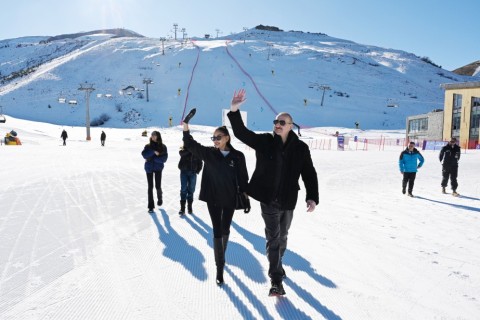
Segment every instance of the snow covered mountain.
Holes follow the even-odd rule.
[[[217,126],[222,122],[222,109],[228,108],[233,91],[240,88],[246,88],[248,101],[243,109],[248,113],[248,126],[255,130],[269,130],[275,114],[281,111],[290,112],[301,127],[335,126],[350,127],[357,121],[363,129],[404,129],[406,116],[426,112],[443,107],[443,92],[439,85],[446,82],[467,81],[472,77],[458,75],[440,68],[427,59],[403,51],[359,44],[325,35],[292,31],[287,32],[253,29],[223,38],[182,40],[135,37],[120,37],[112,33],[85,33],[76,37],[28,37],[0,41],[0,103],[5,114],[24,119],[66,125],[83,126],[86,120],[86,94],[78,88],[90,85],[95,89],[90,97],[90,120],[95,125],[123,128],[167,127],[171,116],[174,125],[178,124],[187,110],[194,106],[198,110],[195,122],[202,125]]]

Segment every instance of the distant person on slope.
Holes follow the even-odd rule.
[[[66,146],[66,139],[68,138],[68,134],[67,134],[66,130],[63,130],[61,134],[61,138],[63,139],[63,146]]]
[[[183,125],[183,136],[184,146],[196,157],[204,161],[204,170],[202,176],[201,187],[199,199],[206,202],[212,223],[214,255],[216,266],[216,281],[217,285],[223,285],[224,281],[223,276],[225,261],[225,254],[227,247],[230,232],[230,228],[236,205],[237,184],[241,192],[245,192],[248,181],[248,173],[244,154],[238,150],[234,149],[230,142],[231,138],[227,127],[219,127],[215,130],[211,139],[214,143],[214,147],[209,147],[203,146],[194,140],[189,131],[188,121],[184,120]]]
[[[450,142],[442,148],[440,152],[439,157],[441,163],[443,159],[442,170],[442,176],[443,176],[441,184],[443,193],[446,194],[446,187],[450,178],[450,184],[453,192],[452,193],[453,196],[458,196],[457,190],[458,184],[457,180],[458,170],[458,164],[460,157],[461,152],[460,147],[455,143],[457,142],[456,138],[451,138]]]
[[[153,189],[155,181],[155,186],[157,193],[157,205],[160,207],[163,203],[161,183],[162,181],[162,173],[164,165],[168,158],[167,147],[162,142],[161,134],[157,131],[153,131],[151,135],[149,144],[145,145],[142,155],[145,160],[144,168],[146,172],[148,187],[148,212],[153,214],[154,204]]]
[[[399,166],[401,174],[403,174],[402,187],[402,193],[404,194],[406,193],[407,183],[408,185],[408,196],[413,197],[412,190],[413,192],[414,182],[416,177],[416,173],[418,168],[422,167],[424,162],[424,158],[419,151],[415,147],[415,142],[410,142],[408,146],[405,150],[401,152],[399,159]]]
[[[256,167],[247,189],[247,194],[259,201],[265,226],[267,256],[269,263],[268,274],[271,280],[269,295],[274,296],[286,294],[282,283],[286,275],[282,265],[282,259],[287,247],[288,232],[291,225],[300,187],[298,181],[301,175],[306,189],[306,204],[307,212],[313,212],[319,201],[317,172],[314,167],[308,146],[296,135],[292,129],[294,124],[291,115],[283,112],[278,114],[273,122],[273,133],[255,133],[246,128],[240,115],[239,108],[245,101],[245,90],[241,89],[238,93],[234,93],[228,115],[234,134],[237,138],[256,151]]]
[[[101,146],[104,146],[105,145],[106,135],[104,131],[102,131],[100,139],[101,141]]]

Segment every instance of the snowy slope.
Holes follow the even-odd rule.
[[[345,319],[476,319],[480,313],[480,252],[478,231],[480,227],[480,185],[477,177],[480,152],[470,150],[462,155],[459,174],[460,198],[440,194],[441,169],[437,151],[424,151],[426,163],[417,176],[413,200],[400,193],[401,178],[397,164],[401,146],[388,148],[384,152],[372,147],[365,151],[311,150],[319,178],[320,202],[314,213],[305,213],[303,183],[289,239],[289,246],[284,259],[287,278],[285,282],[286,296],[282,298],[268,298],[267,264],[263,226],[258,202],[253,201],[251,213],[236,212],[227,253],[226,282],[222,288],[216,287],[211,225],[205,203],[194,201],[194,214],[181,219],[178,215],[179,193],[178,148],[181,144],[181,127],[160,130],[170,152],[163,176],[164,206],[151,216],[146,213],[146,182],[141,151],[147,140],[141,134],[142,129],[104,129],[107,134],[106,147],[100,147],[100,128],[92,128],[93,141],[85,142],[85,128],[54,125],[6,117],[8,121],[0,126],[5,132],[15,128],[23,143],[22,147],[0,145],[0,319]],[[333,138],[320,133],[338,130],[373,138],[381,134],[402,139],[404,131],[369,131],[361,132],[339,128],[312,128],[304,130],[304,141]],[[193,118],[192,135],[206,146],[211,144],[212,127],[197,126]],[[250,175],[255,165],[255,153],[234,139],[233,144],[246,155]],[[68,131],[67,147],[61,146],[60,132],[63,127]]]
[[[186,43],[172,40],[165,41],[163,51],[160,39],[136,38],[115,38],[96,36],[41,43],[38,38],[25,38],[0,41],[0,57],[7,62],[0,65],[0,72],[3,77],[10,75],[16,62],[22,71],[27,69],[28,61],[38,66],[30,73],[0,85],[0,102],[6,114],[20,118],[67,125],[85,125],[85,93],[78,90],[81,84],[91,83],[95,89],[90,100],[90,119],[110,118],[104,126],[126,128],[156,126],[167,127],[170,115],[177,124],[187,109],[194,106],[199,109],[198,120],[200,124],[213,126],[221,122],[221,109],[227,107],[234,89],[245,88],[248,92],[248,125],[253,129],[269,130],[275,112],[290,111],[299,125],[306,127],[333,126],[352,127],[357,120],[364,129],[399,129],[404,127],[406,116],[426,112],[443,107],[443,92],[439,85],[446,82],[465,81],[471,78],[460,76],[426,63],[412,53],[360,44],[319,34],[249,30],[247,35],[239,34],[220,39],[195,39]],[[77,105],[60,104],[58,99],[77,100]],[[149,86],[149,103],[146,98],[145,79],[154,81]],[[325,92],[322,105],[322,86],[330,87]],[[24,44],[17,49],[13,44],[20,41]],[[130,85],[134,90],[122,91]],[[8,48],[1,43],[12,43]],[[49,55],[44,52],[55,51]]]

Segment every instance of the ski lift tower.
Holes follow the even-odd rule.
[[[78,90],[85,91],[86,97],[86,136],[87,134],[86,140],[89,141],[91,140],[90,131],[90,121],[89,104],[90,96],[91,92],[95,90],[92,85],[84,87],[81,84],[80,87]]]

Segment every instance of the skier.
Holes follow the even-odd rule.
[[[183,146],[179,151],[180,159],[178,165],[179,170],[180,168],[180,179],[181,183],[180,198],[180,209],[179,214],[182,215],[185,213],[185,205],[188,200],[188,213],[191,214],[193,213],[192,203],[193,205],[193,195],[195,191],[197,176],[202,169],[203,164],[201,160],[197,158],[187,149]]]
[[[167,147],[162,142],[161,134],[157,131],[153,131],[151,135],[149,144],[145,145],[144,149],[141,153],[145,160],[144,168],[146,172],[148,187],[148,212],[153,214],[154,204],[153,192],[154,182],[157,193],[157,205],[162,206],[163,202],[161,185],[162,179],[162,172],[164,167],[164,163],[167,161],[168,157]]]
[[[102,131],[100,139],[101,139],[101,146],[104,146],[105,145],[106,135],[104,131]]]
[[[202,175],[201,187],[199,199],[206,202],[212,223],[214,255],[216,266],[216,282],[220,287],[224,282],[223,276],[225,261],[225,254],[227,247],[230,232],[230,228],[236,204],[237,185],[242,193],[245,191],[248,181],[248,173],[244,154],[238,150],[234,149],[230,142],[231,138],[228,130],[225,126],[216,128],[212,139],[215,147],[209,147],[203,146],[194,140],[190,133],[188,123],[190,113],[183,122],[183,139],[185,147],[196,157],[204,161],[204,171]]]
[[[416,173],[418,168],[422,167],[424,162],[424,158],[419,151],[415,147],[415,142],[410,142],[408,146],[405,150],[401,152],[399,159],[399,165],[400,171],[403,176],[402,185],[402,193],[405,194],[406,193],[407,183],[408,185],[408,196],[413,197],[412,190],[413,192],[414,182],[416,177]]]
[[[457,140],[453,137],[448,144],[443,147],[440,152],[439,159],[441,163],[443,159],[442,174],[443,178],[441,183],[442,189],[442,193],[446,194],[446,187],[450,177],[450,183],[452,190],[452,195],[456,196],[460,195],[456,192],[458,185],[457,179],[458,171],[458,161],[460,160],[460,156],[461,152],[460,147],[456,144]]]
[[[68,138],[68,134],[67,134],[66,130],[63,130],[61,134],[61,138],[63,139],[63,146],[66,146],[66,139]]]
[[[268,274],[271,280],[270,296],[284,295],[285,291],[282,284],[285,273],[282,264],[282,259],[287,247],[288,232],[293,218],[293,213],[297,202],[299,186],[298,181],[301,175],[306,191],[306,202],[307,212],[313,212],[319,201],[317,172],[314,167],[308,146],[298,138],[292,129],[294,124],[291,116],[287,113],[281,113],[276,116],[273,133],[254,133],[246,128],[240,115],[239,108],[245,101],[245,90],[241,89],[238,93],[234,93],[228,115],[234,133],[237,138],[256,151],[256,167],[247,189],[247,194],[260,202],[262,214],[265,226],[267,257],[269,262]]]

